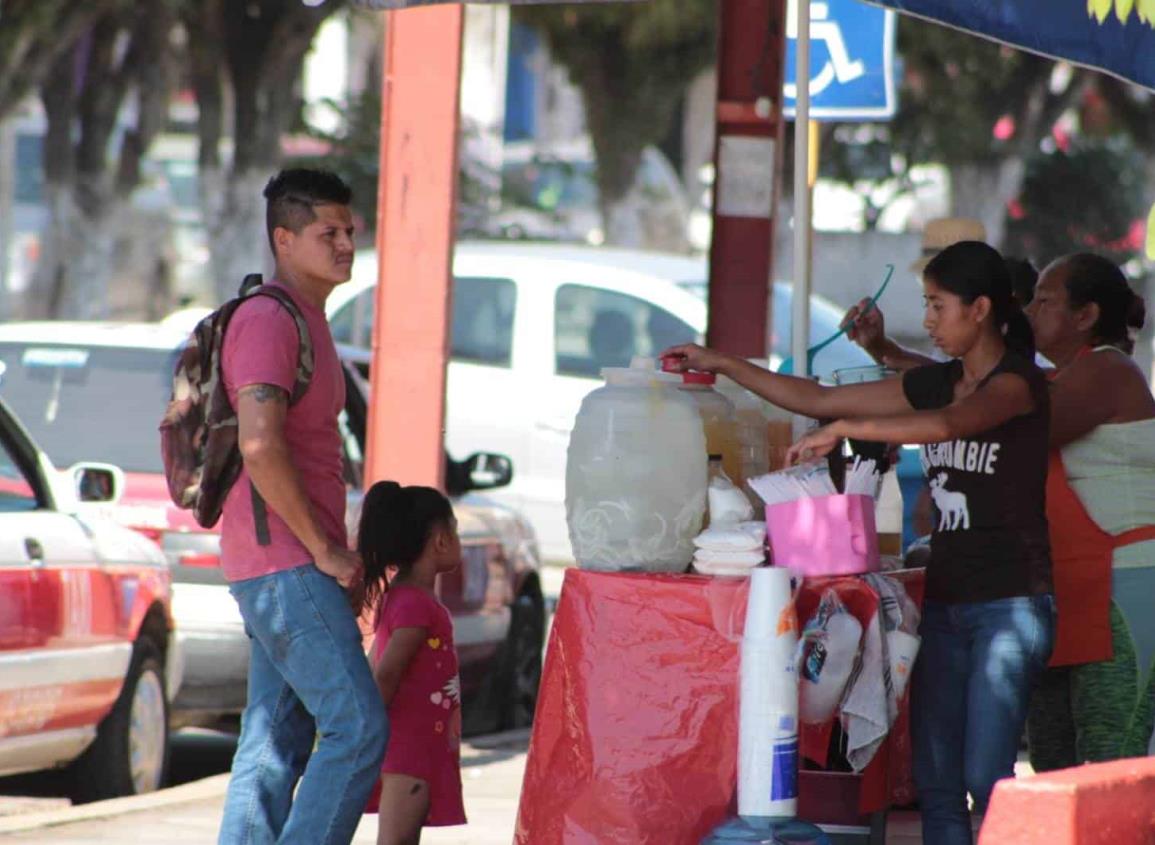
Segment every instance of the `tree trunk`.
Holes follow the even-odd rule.
[[[13,318],[12,298],[9,292],[10,276],[12,261],[14,234],[15,173],[11,166],[0,166],[0,322]],[[15,162],[16,148],[15,126],[14,122],[0,118],[0,162]]]
[[[958,164],[954,165],[951,172],[952,208],[954,215],[977,218],[986,228],[988,243],[1001,248],[1005,234],[1007,203],[1019,194],[1025,173],[1025,165],[1020,159],[1005,159],[997,162]]]
[[[644,92],[623,92],[608,82],[614,78],[615,62],[612,56],[600,56],[585,66],[579,76],[585,111],[597,169],[598,198],[606,244],[636,248],[661,248],[676,251],[686,248],[685,231],[669,233],[647,200],[638,186],[638,176],[648,133],[653,134],[655,124],[667,123],[678,93],[646,97]]]
[[[1051,133],[1055,123],[1064,112],[1079,100],[1089,83],[1090,75],[1079,70],[1075,73],[1063,90],[1051,91],[1051,68],[1049,62],[1036,67],[1034,78],[1023,93],[1013,152],[997,161],[983,161],[953,165],[951,178],[953,211],[956,215],[974,217],[982,221],[987,231],[988,242],[1002,249],[1005,234],[1007,204],[1020,194],[1026,171],[1025,161],[1039,151],[1041,141]]]
[[[201,170],[201,205],[207,223],[214,287],[218,303],[235,297],[244,275],[256,272],[268,274],[270,259],[264,220],[263,189],[270,175],[266,170],[232,173],[226,179],[222,170]]]
[[[107,316],[115,239],[114,221],[117,217],[111,179],[96,166],[95,145],[104,148],[83,125],[77,140],[75,123],[79,113],[104,127],[109,123],[93,102],[84,102],[83,92],[76,88],[74,53],[69,51],[56,64],[41,90],[48,122],[44,143],[45,175],[45,197],[49,215],[37,267],[25,296],[24,313],[33,318],[97,319]],[[119,104],[103,98],[100,104],[115,111]],[[102,143],[108,139],[103,132],[96,133]]]
[[[35,275],[26,295],[24,313],[30,319],[61,318],[89,320],[106,318],[108,314],[108,296],[114,263],[114,245],[117,239],[116,222],[120,215],[110,198],[95,215],[87,214],[79,196],[81,190],[76,183],[49,183],[44,189],[49,212],[49,220],[44,233],[40,258]],[[86,201],[94,195],[90,187]]]
[[[639,133],[634,131],[628,116],[632,110],[629,103],[623,101],[625,95],[608,81],[613,77],[614,63],[612,56],[595,57],[579,76],[588,127],[594,151],[598,197],[606,243],[615,245],[636,247],[641,245],[641,227],[629,197],[640,163],[644,144]]]
[[[615,198],[611,197],[603,198],[600,204],[604,222],[605,242],[611,245],[630,248],[642,248],[644,244],[644,235],[636,205],[629,196]]]
[[[46,196],[50,217],[39,264],[26,298],[26,310],[33,316],[89,319],[106,318],[111,310],[110,296],[116,264],[117,245],[143,236],[129,221],[133,194],[140,181],[140,161],[163,122],[167,108],[168,40],[173,21],[169,0],[155,0],[144,8],[114,2],[113,11],[97,19],[83,41],[60,55],[40,88],[48,125],[44,141]],[[136,92],[135,124],[118,136],[117,126],[128,91]],[[132,306],[142,317],[147,292],[143,283]],[[118,171],[109,167],[111,156],[118,156]]]
[[[290,0],[267,0],[245,4],[224,0],[203,0],[203,4],[186,12],[185,20],[190,32],[191,75],[199,106],[199,165],[200,203],[208,237],[214,288],[218,302],[234,297],[245,274],[270,271],[271,258],[265,232],[262,190],[280,160],[280,140],[297,113],[296,83],[317,29],[326,18],[344,5],[342,0],[326,0],[308,5]],[[233,93],[233,149],[231,165],[222,164],[218,148],[224,128],[222,87],[227,74]]]

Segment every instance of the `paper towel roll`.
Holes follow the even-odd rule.
[[[744,636],[741,647],[740,682],[738,809],[741,816],[792,816],[796,814],[798,733],[798,683],[794,662],[798,633],[791,598],[789,571],[761,567],[752,573]]]

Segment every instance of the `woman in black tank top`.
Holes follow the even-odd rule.
[[[828,454],[845,438],[894,444],[921,443],[936,516],[921,627],[922,644],[913,679],[911,704],[915,778],[920,797],[924,841],[938,845],[970,845],[973,840],[967,793],[973,797],[976,814],[982,816],[996,780],[1012,776],[1032,686],[1048,660],[1053,640],[1054,611],[1045,506],[1049,405],[1044,376],[1035,365],[1032,330],[1012,296],[1010,277],[1000,253],[984,243],[968,241],[944,249],[924,268],[925,327],[933,342],[953,360],[908,371],[902,378],[828,388],[809,380],[768,372],[741,359],[690,344],[669,349],[661,357],[675,360],[679,369],[722,373],[779,406],[818,419],[836,420],[804,436],[789,450],[790,461],[816,460]]]

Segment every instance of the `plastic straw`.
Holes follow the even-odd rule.
[[[749,485],[767,505],[777,504],[796,500],[801,498],[833,495],[837,492],[825,463],[810,463],[749,479]]]
[[[856,456],[854,463],[846,471],[844,489],[847,494],[855,494],[868,495],[877,499],[881,490],[882,476],[878,471],[875,459],[862,460],[860,456]]]

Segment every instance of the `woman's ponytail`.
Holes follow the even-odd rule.
[[[1034,334],[1028,319],[1022,308],[1016,303],[1010,308],[1006,318],[1004,333],[1004,340],[1008,349],[1030,359],[1034,358],[1036,351]]]
[[[1127,327],[1135,331],[1141,331],[1146,323],[1146,304],[1144,298],[1132,292],[1132,296],[1128,306],[1126,319]]]
[[[1146,304],[1144,298],[1138,294],[1132,293],[1132,297],[1128,306],[1126,318],[1127,334],[1127,340],[1120,345],[1127,354],[1133,354],[1134,350],[1136,337],[1146,324]]]

